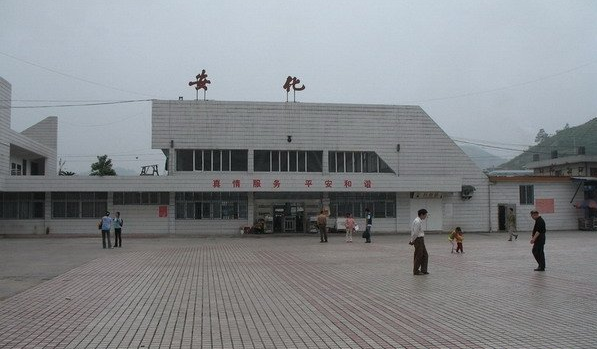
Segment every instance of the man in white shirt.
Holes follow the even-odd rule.
[[[428,254],[424,242],[424,237],[423,222],[427,217],[428,210],[424,209],[420,209],[418,212],[418,217],[414,219],[411,229],[411,238],[409,244],[414,245],[415,249],[414,254],[414,260],[413,275],[425,275],[429,274],[427,270],[428,262]]]

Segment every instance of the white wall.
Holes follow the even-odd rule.
[[[511,204],[516,205],[517,225],[517,229],[522,232],[526,231],[531,232],[534,222],[530,216],[530,211],[536,208],[535,205],[521,205],[519,198],[519,185],[534,185],[534,199],[554,199],[554,213],[539,213],[544,218],[548,230],[578,230],[578,218],[582,218],[584,214],[582,210],[574,208],[570,202],[577,188],[578,184],[570,180],[556,182],[552,181],[547,181],[539,182],[536,180],[530,180],[526,181],[522,178],[517,182],[499,182],[491,185],[491,203],[492,231],[498,231],[498,204]],[[576,197],[575,202],[582,200],[582,190]]]

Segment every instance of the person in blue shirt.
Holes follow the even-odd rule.
[[[112,219],[114,228],[115,236],[115,240],[114,247],[122,247],[122,244],[121,233],[123,225],[123,220],[120,216],[120,212],[116,212],[116,217]]]
[[[112,218],[108,217],[110,216],[110,211],[106,211],[105,215],[100,219],[99,225],[101,225],[102,236],[102,240],[103,248],[107,248],[111,249],[112,247],[111,245],[110,232],[112,225]],[[107,245],[106,243],[107,240]]]

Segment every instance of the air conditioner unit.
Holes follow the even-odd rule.
[[[461,191],[461,198],[464,200],[468,200],[472,198],[473,194],[476,189],[474,186],[470,185],[463,185]]]

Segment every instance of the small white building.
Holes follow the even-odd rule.
[[[511,204],[530,210],[530,206],[518,202],[520,185],[488,178],[419,106],[159,100],[152,101],[152,147],[163,151],[167,159],[167,176],[58,176],[56,160],[57,117],[50,117],[20,133],[10,130],[10,83],[0,78],[0,234],[87,234],[97,232],[96,223],[106,210],[121,212],[126,222],[125,231],[130,234],[238,234],[240,229],[263,221],[268,232],[302,233],[311,231],[311,219],[326,207],[331,213],[330,225],[349,212],[362,221],[366,207],[374,213],[373,232],[406,232],[420,207],[429,210],[426,231],[448,231],[459,225],[465,231],[498,231],[500,205]],[[548,186],[536,185],[534,193],[537,198],[557,197],[554,210],[560,215],[560,198],[569,194],[568,189],[558,189],[552,195]],[[549,228],[570,229],[565,222],[578,212],[569,210],[556,220],[547,219]],[[569,181],[563,187],[575,185]]]

